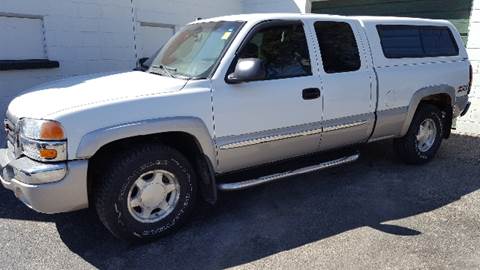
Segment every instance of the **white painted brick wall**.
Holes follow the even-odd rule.
[[[162,0],[129,0],[34,0],[2,0],[0,7],[0,14],[34,15],[43,16],[45,27],[45,42],[48,59],[60,61],[60,69],[21,71],[0,71],[0,104],[7,103],[6,99],[14,96],[24,89],[42,82],[64,77],[88,73],[118,70],[125,70],[133,68],[136,62],[133,26],[133,17],[137,20],[170,24],[180,27],[197,17],[207,17],[238,13],[243,11],[239,1],[231,0],[216,1],[212,0],[197,1],[191,0],[180,0],[174,1]],[[4,112],[5,106],[0,105],[0,110]],[[132,4],[136,11],[132,14]]]
[[[294,12],[309,13],[311,10],[311,0],[264,0],[260,1],[256,0],[242,0],[243,8],[249,12],[255,13],[256,12],[260,13],[267,12]]]
[[[60,61],[60,68],[54,69],[14,71],[0,71],[0,119],[4,113],[10,100],[26,89],[44,82],[71,76],[99,72],[132,69],[140,56],[141,44],[133,37],[140,38],[134,33],[134,28],[138,30],[141,22],[173,25],[177,31],[182,26],[198,17],[206,18],[216,16],[244,13],[259,12],[298,12],[308,10],[308,0],[174,0],[43,0],[0,0],[0,14],[16,14],[20,16],[39,16],[43,18],[44,26],[45,47],[48,60]],[[3,136],[3,127],[0,131],[0,146]],[[21,43],[18,50],[22,49]]]
[[[3,115],[10,100],[26,89],[44,82],[81,74],[130,69],[134,67],[136,62],[136,54],[133,28],[137,21],[155,22],[175,25],[179,28],[198,17],[209,17],[229,14],[242,13],[241,1],[229,0],[220,1],[210,0],[197,1],[193,0],[84,0],[21,0],[1,0],[0,9],[0,14],[15,14],[21,16],[42,16],[44,22],[46,50],[48,59],[60,61],[60,68],[56,69],[13,71],[0,71],[0,115]],[[3,136],[3,127],[0,131],[0,141]],[[132,6],[136,7],[132,14]],[[23,47],[19,43],[19,51]]]
[[[212,0],[197,1],[193,0],[80,0],[21,0],[1,0],[0,14],[11,14],[43,16],[47,57],[60,62],[60,69],[24,71],[6,71],[0,72],[0,115],[7,109],[4,105],[21,91],[42,82],[81,74],[117,70],[125,70],[134,67],[136,56],[133,28],[138,26],[133,19],[137,22],[159,23],[175,25],[177,29],[198,17],[208,17],[233,14],[245,12],[274,11],[272,7],[277,7],[278,11],[293,12],[298,11],[295,1],[303,2],[307,0],[224,0],[220,1]]]
[[[201,0],[83,0],[21,0],[1,0],[0,14],[11,14],[43,16],[47,58],[60,61],[60,68],[56,69],[13,71],[0,71],[0,116],[4,113],[10,100],[24,90],[44,82],[81,74],[118,70],[127,70],[133,68],[139,53],[139,41],[134,40],[134,25],[137,30],[141,22],[156,23],[174,25],[177,30],[183,25],[197,17],[208,17],[241,13],[266,12],[310,12],[311,0]],[[471,21],[468,49],[475,73],[474,86],[471,94],[472,104],[471,111],[457,123],[459,131],[480,134],[480,0],[474,0]],[[2,139],[4,129],[0,129],[0,141]]]
[[[44,38],[43,31],[43,20],[40,18],[22,18],[1,16],[0,19],[0,59],[12,59],[16,58],[33,59],[45,58]],[[20,44],[25,49],[21,50],[17,50]]]
[[[457,126],[458,132],[463,133],[467,133],[479,135],[480,133],[480,0],[473,0],[472,15],[470,19],[469,34],[467,48],[470,60],[471,60],[474,73],[474,77],[472,89],[470,94],[470,98],[472,105],[467,115],[459,119]]]

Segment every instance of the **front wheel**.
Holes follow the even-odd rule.
[[[166,146],[155,144],[143,144],[139,145],[132,145],[132,150],[121,154],[107,166],[100,179],[96,179],[94,198],[95,206],[99,217],[103,224],[117,237],[129,241],[146,241],[155,239],[176,229],[186,220],[194,205],[197,190],[194,172],[186,158],[176,150]]]
[[[404,137],[395,140],[394,144],[396,151],[402,160],[409,164],[423,164],[428,162],[433,159],[439,148],[443,138],[444,128],[441,111],[436,106],[429,104],[422,104],[416,112],[409,129],[407,133]]]

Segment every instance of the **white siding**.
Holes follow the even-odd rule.
[[[168,37],[187,23],[199,17],[204,18],[216,16],[256,12],[295,12],[304,11],[310,0],[201,0],[60,0],[0,0],[0,60],[43,58],[60,62],[60,68],[54,69],[11,71],[0,71],[0,120],[10,100],[24,90],[41,83],[70,76],[99,72],[132,69],[139,58],[149,56],[168,39]],[[4,18],[13,15],[23,17],[23,19]],[[5,36],[13,37],[12,42],[5,42]],[[0,129],[0,145],[3,137],[3,129]]]
[[[309,13],[311,10],[311,0],[261,0],[263,1],[255,0],[242,0],[244,10],[254,13],[273,12],[294,12]]]
[[[69,76],[106,71],[127,70],[134,67],[137,59],[150,54],[173,34],[173,28],[177,29],[198,17],[207,17],[241,13],[242,7],[239,1],[231,0],[216,1],[212,0],[199,1],[189,0],[171,1],[167,0],[43,0],[1,0],[0,11],[0,60],[17,60],[21,59],[46,58],[60,62],[60,69],[51,69],[12,71],[0,71],[0,115],[3,115],[10,100],[24,90],[41,83]],[[141,23],[156,25],[162,24],[173,25],[171,29],[141,26]],[[6,15],[23,16],[27,18],[11,18]],[[3,129],[0,129],[0,140],[2,135]],[[156,44],[149,44],[152,40]]]
[[[25,59],[41,59],[45,58],[45,50],[43,26],[43,22],[41,18],[27,18],[19,16],[7,15],[0,15],[0,59],[14,60]]]
[[[472,104],[468,114],[460,119],[457,124],[458,131],[462,133],[467,133],[479,135],[480,133],[480,0],[473,0],[472,15],[470,19],[469,34],[467,48],[470,60],[471,60],[474,73],[474,78],[472,90],[470,97]]]
[[[160,47],[164,45],[175,32],[175,28],[171,26],[162,25],[158,24],[148,24],[141,22],[139,26],[136,37],[137,42],[137,46],[138,58],[149,57],[153,55]]]
[[[149,56],[168,39],[168,37],[188,22],[198,17],[204,18],[229,14],[261,12],[310,12],[311,0],[205,0],[201,1],[185,0],[57,0],[1,0],[0,13],[0,60],[46,58],[60,62],[60,69],[50,69],[14,71],[0,71],[0,115],[3,115],[10,100],[22,91],[40,83],[74,75],[115,70],[127,70],[133,68],[137,59]],[[480,134],[480,0],[474,0],[470,25],[469,41],[467,46],[474,69],[474,84],[471,96],[473,106],[468,115],[458,121],[459,131]],[[4,131],[0,128],[0,140]]]

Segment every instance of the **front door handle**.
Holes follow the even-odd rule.
[[[304,100],[310,100],[319,98],[321,94],[320,89],[316,88],[307,88],[302,91],[302,96]]]

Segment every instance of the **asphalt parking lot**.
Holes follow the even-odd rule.
[[[391,150],[391,142],[384,142],[362,147],[362,159],[357,163],[304,176],[295,177],[276,183],[240,192],[222,194],[216,207],[200,206],[189,224],[177,233],[148,245],[129,245],[112,238],[97,220],[93,212],[88,210],[72,213],[49,216],[35,213],[16,200],[13,195],[2,188],[0,192],[0,269],[81,269],[90,268],[113,269],[125,268],[164,269],[212,269],[234,267],[249,269],[258,268],[279,269],[395,269],[418,268],[453,269],[480,269],[480,137],[455,135],[444,143],[435,161],[425,166],[407,166],[398,161]]]

